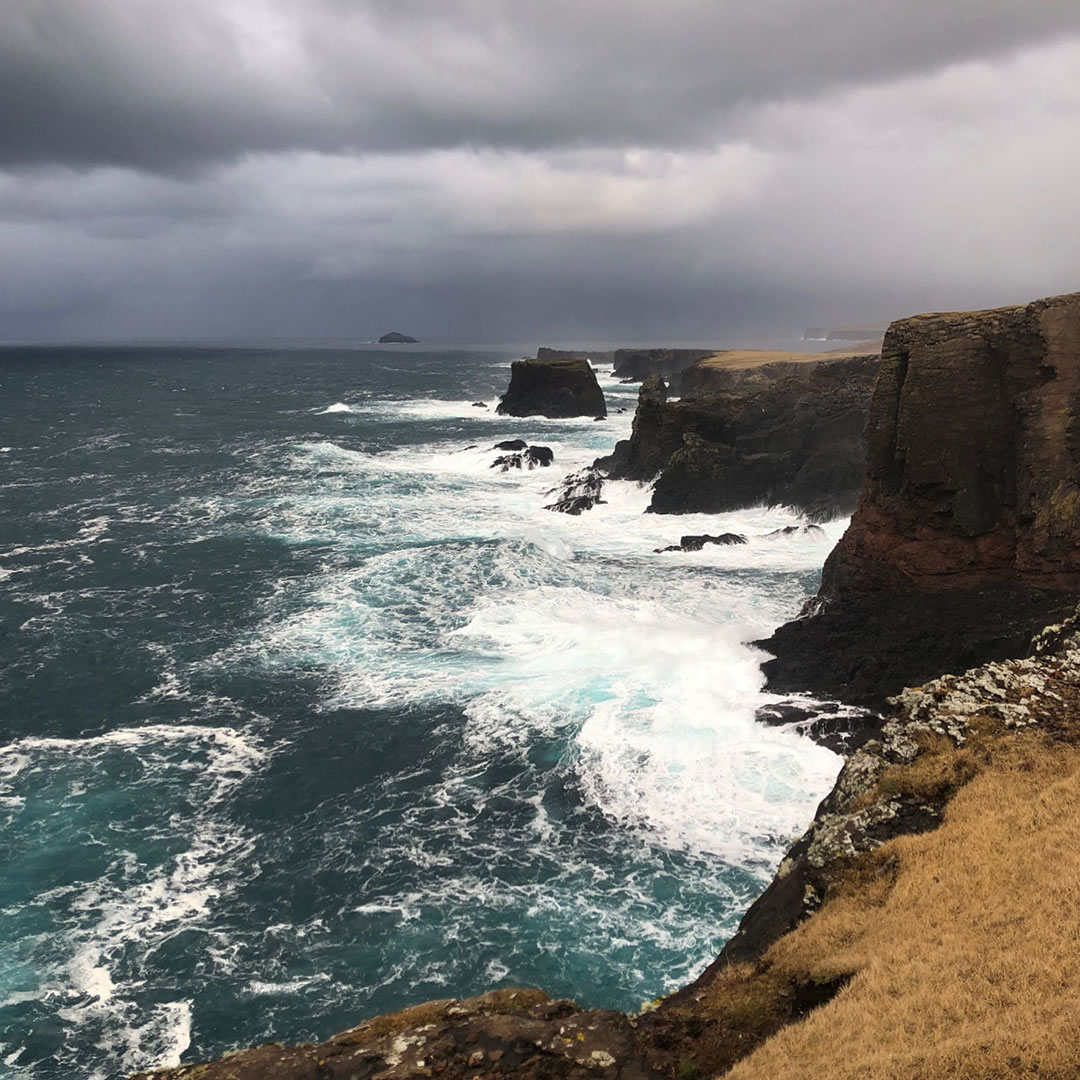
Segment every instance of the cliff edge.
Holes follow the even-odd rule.
[[[782,628],[761,645],[777,657],[764,666],[771,688],[838,695],[856,703],[877,704],[903,686],[978,663],[1021,653],[1036,630],[1070,610],[1080,587],[1080,294],[1069,294],[1018,306],[985,311],[925,315],[893,322],[884,340],[880,373],[870,402],[866,430],[866,482],[850,526],[824,567],[820,593],[801,619]]]

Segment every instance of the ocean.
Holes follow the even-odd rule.
[[[543,510],[559,480],[628,436],[638,389],[599,371],[611,414],[606,422],[500,418],[493,410],[518,349],[431,349],[423,345],[393,348],[9,348],[0,350],[0,1073],[37,1080],[119,1077],[138,1069],[200,1060],[246,1044],[320,1039],[381,1011],[504,985],[536,985],[585,1005],[632,1010],[690,980],[715,956],[834,780],[841,760],[792,731],[757,724],[753,712],[768,700],[750,641],[791,616],[817,584],[822,563],[846,523],[830,523],[821,535],[766,536],[797,518],[782,508],[709,516],[649,516],[647,486],[609,483],[603,505],[576,518]],[[494,443],[517,437],[554,450],[551,469],[493,471]],[[686,532],[744,532],[747,545],[655,554]]]

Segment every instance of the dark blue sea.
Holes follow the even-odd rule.
[[[789,617],[810,590],[843,522],[820,537],[764,537],[795,518],[778,508],[686,519],[643,514],[650,492],[629,482],[607,486],[607,503],[575,519],[543,510],[557,481],[628,435],[637,390],[600,371],[612,416],[605,422],[497,418],[493,408],[518,350],[173,348],[7,348],[0,358],[0,1072],[38,1080],[119,1077],[137,1069],[200,1060],[245,1044],[323,1038],[380,1011],[505,984],[534,984],[584,1004],[632,1010],[694,977],[715,955],[834,779],[839,759],[789,731],[757,725],[761,659],[743,644]],[[518,437],[553,448],[553,468],[504,473],[491,469],[495,441]],[[747,533],[748,545],[659,555],[654,549],[696,531]]]

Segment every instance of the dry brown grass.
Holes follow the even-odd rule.
[[[1080,750],[1036,732],[997,738],[985,733],[964,751],[930,753],[906,779],[898,773],[882,780],[935,790],[961,783],[937,831],[893,840],[853,868],[850,878],[818,914],[774,945],[765,958],[772,977],[818,978],[854,973],[852,980],[832,1001],[776,1033],[726,1074],[732,1080],[913,1080],[917,1078],[1080,1077]]]
[[[880,350],[880,343],[874,347],[858,351],[847,349],[826,352],[806,353],[770,350],[727,350],[719,351],[700,362],[702,366],[724,370],[737,370],[753,368],[776,362],[795,363],[805,363],[815,361],[841,359],[845,357],[863,355]]]

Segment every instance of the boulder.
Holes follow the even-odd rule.
[[[516,452],[499,456],[491,463],[490,468],[499,468],[503,473],[513,469],[521,469],[526,468],[531,470],[537,467],[548,467],[553,463],[554,457],[553,451],[549,447],[541,446],[529,446],[521,440],[513,440],[495,445],[495,449],[508,449]]]
[[[686,535],[682,536],[678,545],[672,545],[654,550],[658,553],[677,551],[692,552],[701,550],[707,545],[719,545],[723,546],[742,545],[748,543],[746,535],[731,533],[715,535],[704,534],[698,535]]]
[[[512,362],[510,386],[495,410],[500,414],[516,416],[542,415],[551,418],[561,418],[606,416],[607,412],[603,393],[587,360],[576,358],[543,359],[526,359]]]
[[[764,666],[771,687],[842,695],[848,700],[879,704],[886,696],[940,674],[1022,653],[1035,630],[1069,612],[1080,589],[1080,293],[1003,309],[918,316],[893,323],[884,339],[881,373],[867,413],[865,484],[851,525],[825,564],[820,592],[798,621],[784,626],[761,645],[777,657]]]

